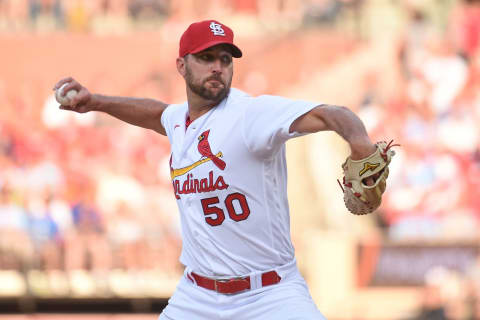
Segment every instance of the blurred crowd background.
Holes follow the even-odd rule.
[[[324,101],[331,104],[344,103],[360,115],[373,139],[392,139],[401,144],[391,168],[388,190],[381,208],[376,214],[364,217],[374,241],[359,232],[355,242],[360,249],[375,246],[446,247],[455,250],[467,246],[474,252],[463,264],[448,263],[454,254],[422,271],[420,283],[415,283],[415,302],[400,314],[391,313],[390,318],[413,319],[480,319],[480,1],[468,0],[217,0],[189,1],[158,0],[0,0],[0,233],[0,296],[144,296],[167,297],[183,271],[178,259],[181,246],[177,213],[168,172],[169,147],[167,140],[152,132],[131,127],[100,114],[75,115],[59,110],[50,88],[63,76],[74,76],[93,91],[119,95],[152,97],[168,102],[184,101],[184,85],[174,68],[179,36],[191,21],[213,17],[232,26],[245,55],[236,66],[234,85],[254,95],[266,93],[281,95],[307,89],[309,98],[324,102],[319,83],[327,82],[339,92],[338,101]],[[338,218],[321,218],[335,213],[326,203],[324,211],[297,212],[304,225],[332,232],[338,229]],[[303,257],[306,240],[293,234],[299,255]],[[373,265],[382,259],[366,258],[370,273],[376,273]],[[342,88],[342,67],[348,69],[345,82],[353,85]],[[325,189],[339,188],[334,181],[321,183]],[[351,224],[352,217],[343,212],[343,223]],[[320,176],[308,175],[299,179],[322,180]],[[403,258],[410,264],[417,262],[406,254]],[[369,281],[364,279],[358,291],[368,286]],[[332,311],[333,318],[345,316]],[[350,318],[363,318],[357,313]]]

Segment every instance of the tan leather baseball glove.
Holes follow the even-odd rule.
[[[373,212],[380,206],[383,194],[386,187],[386,182],[389,172],[388,166],[395,153],[391,148],[400,145],[396,144],[392,144],[393,140],[388,144],[384,141],[376,143],[377,150],[369,156],[360,160],[352,160],[349,156],[342,166],[344,174],[343,181],[343,185],[338,181],[341,188],[344,194],[344,201],[347,208],[350,212],[356,215],[362,215]],[[373,185],[367,185],[366,180],[370,177],[374,179]]]

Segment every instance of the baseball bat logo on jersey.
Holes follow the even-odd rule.
[[[199,141],[197,149],[202,157],[201,159],[183,168],[174,169],[172,165],[172,155],[170,158],[170,171],[175,194],[176,199],[180,199],[180,194],[197,193],[209,192],[216,190],[220,190],[228,188],[228,184],[225,183],[223,176],[219,176],[214,180],[213,170],[209,172],[208,178],[197,179],[189,172],[200,165],[210,161],[221,170],[225,170],[226,164],[224,160],[220,159],[223,155],[221,151],[215,154],[211,150],[208,138],[210,131],[209,129],[201,134],[198,138]],[[187,179],[182,182],[175,178],[187,174]]]

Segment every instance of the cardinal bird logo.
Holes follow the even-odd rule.
[[[198,146],[198,150],[202,156],[201,159],[187,166],[179,168],[173,168],[172,163],[173,158],[173,154],[171,155],[170,160],[170,172],[172,180],[177,177],[182,176],[186,174],[195,168],[204,163],[211,161],[216,165],[219,169],[224,170],[227,164],[219,158],[223,157],[223,153],[218,151],[215,155],[212,152],[208,141],[209,129],[201,134],[198,138],[199,141]]]
[[[198,150],[201,155],[206,158],[210,159],[219,169],[224,170],[227,164],[216,155],[212,153],[209,143],[208,138],[210,130],[208,130],[204,132],[198,137],[199,142],[198,145]]]

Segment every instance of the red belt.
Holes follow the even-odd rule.
[[[188,279],[195,283],[199,286],[203,288],[215,291],[219,293],[226,294],[232,294],[251,289],[250,281],[250,277],[235,278],[218,280],[220,279],[213,279],[202,276],[192,272],[187,274]],[[280,282],[281,278],[276,271],[269,271],[261,275],[262,283],[262,287],[271,285],[276,284]]]

